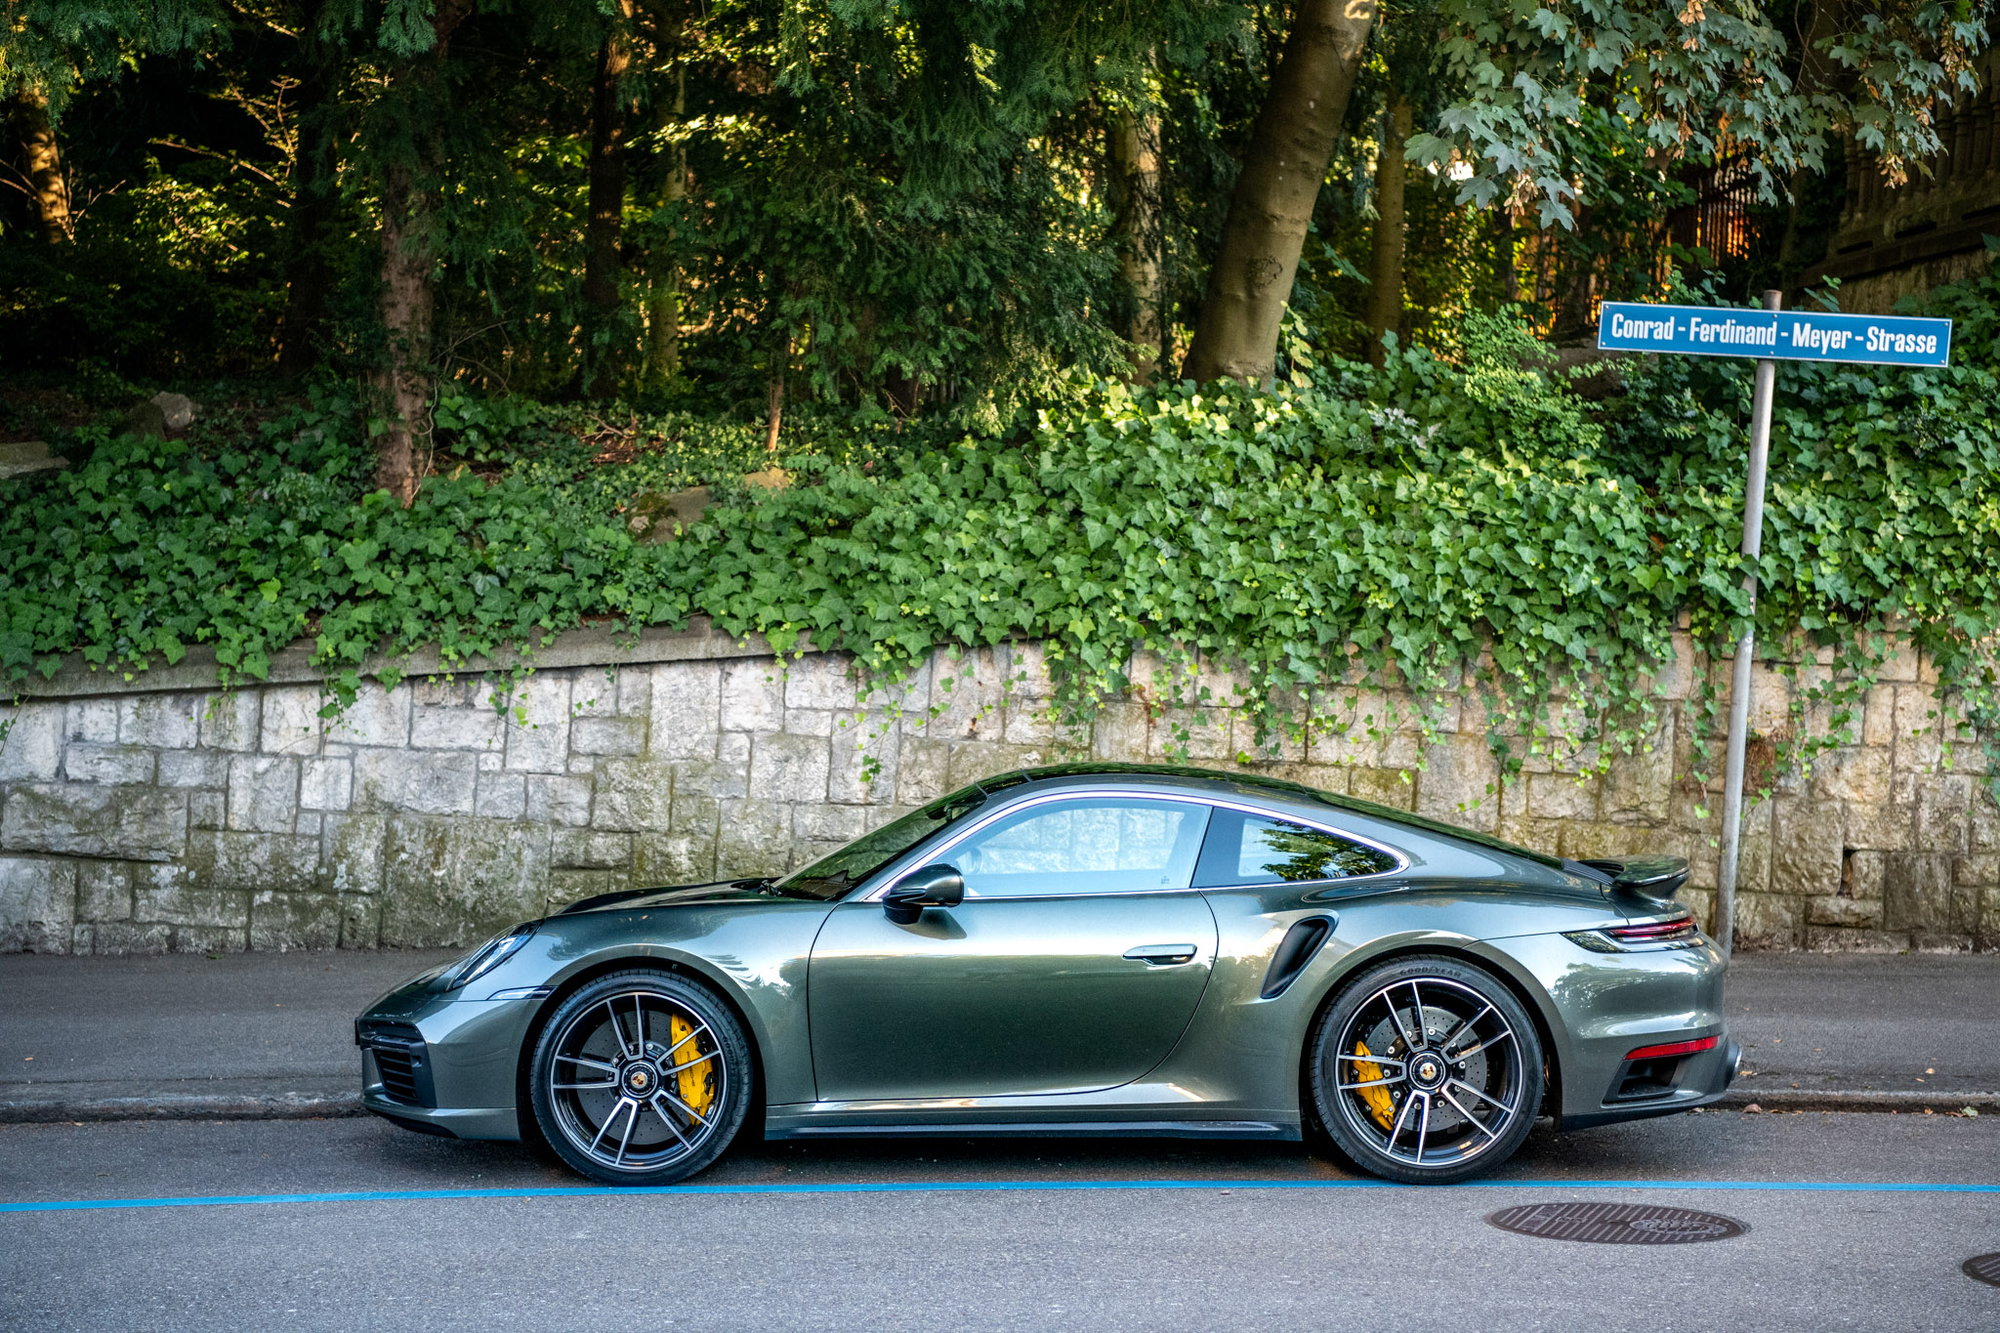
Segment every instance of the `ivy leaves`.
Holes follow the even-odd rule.
[[[941,645],[1042,639],[1057,675],[1058,704],[1074,718],[1129,688],[1135,652],[1185,664],[1193,654],[1240,669],[1266,735],[1337,729],[1329,683],[1395,677],[1425,696],[1470,677],[1497,726],[1637,746],[1679,617],[1713,648],[1734,642],[1747,609],[1738,554],[1746,367],[1691,358],[1630,365],[1623,399],[1584,404],[1516,326],[1474,319],[1461,365],[1405,350],[1379,371],[1338,362],[1283,390],[1095,387],[1047,407],[1032,430],[1006,435],[800,421],[817,453],[789,459],[794,484],[771,494],[736,485],[756,432],[737,423],[679,422],[671,449],[616,466],[541,448],[496,477],[435,477],[410,510],[363,490],[367,461],[352,408],[323,402],[217,438],[210,445],[88,437],[89,460],[65,475],[14,484],[0,526],[0,667],[15,681],[70,652],[128,671],[208,643],[229,677],[258,678],[278,649],[305,637],[348,695],[367,657],[437,644],[448,662],[499,654],[592,620],[632,628],[710,616],[726,633],[763,633],[781,654],[808,638],[893,676]],[[1932,657],[1976,719],[2000,713],[1984,644],[2000,623],[2000,439],[1988,415],[1995,374],[1979,365],[1917,375],[1815,366],[1782,372],[1757,612],[1761,643],[1832,646],[1794,745],[1805,755],[1847,726],[1896,626]],[[617,509],[639,489],[712,481],[719,503],[678,540],[649,546],[630,535]],[[521,427],[546,436],[553,413]]]

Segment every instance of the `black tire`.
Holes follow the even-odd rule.
[[[530,1061],[528,1080],[535,1125],[550,1150],[571,1170],[613,1185],[662,1185],[682,1180],[708,1167],[729,1145],[741,1127],[754,1091],[749,1046],[732,1011],[707,987],[678,975],[648,970],[613,973],[589,983],[564,1000],[544,1025]]]
[[[1370,1174],[1405,1183],[1452,1183],[1497,1167],[1515,1152],[1533,1127],[1543,1095],[1543,1053],[1534,1023],[1508,986],[1478,967],[1442,956],[1412,956],[1374,967],[1343,986],[1316,1024],[1309,1048],[1308,1081],[1319,1124],[1340,1154]]]

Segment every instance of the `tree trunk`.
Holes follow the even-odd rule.
[[[1375,15],[1375,0],[1298,0],[1292,26],[1246,150],[1194,337],[1182,371],[1185,378],[1202,381],[1226,377],[1261,383],[1272,374],[1281,324],[1316,200],[1341,128]]]
[[[287,294],[280,329],[278,370],[289,378],[301,375],[319,361],[317,342],[335,280],[328,249],[336,204],[337,136],[335,124],[338,71],[335,54],[319,34],[324,4],[311,4],[302,17],[300,43],[300,82],[297,90],[298,126],[292,175],[293,197],[287,220],[285,267]]]
[[[677,254],[670,247],[662,246],[647,255],[649,290],[647,318],[647,384],[654,389],[664,388],[678,376],[680,367],[681,277]],[[686,196],[688,164],[685,143],[677,138],[671,150],[662,198],[662,210],[674,210]],[[677,65],[675,93],[672,111],[676,125],[685,117],[686,79],[684,65]]]
[[[1156,109],[1141,113],[1126,109],[1113,113],[1109,136],[1109,150],[1117,194],[1113,233],[1127,307],[1124,335],[1134,346],[1132,379],[1141,383],[1154,377],[1162,357],[1164,330],[1164,277],[1161,196],[1161,119]]]
[[[619,0],[599,51],[593,86],[592,139],[587,168],[587,211],[584,272],[582,284],[585,382],[590,397],[607,398],[615,395],[624,357],[620,355],[621,277],[622,273],[621,242],[627,178],[625,150],[630,100],[622,88],[631,60],[633,0]]]
[[[1378,158],[1375,182],[1377,216],[1371,240],[1370,289],[1367,311],[1368,361],[1378,368],[1386,363],[1385,333],[1399,329],[1403,307],[1403,286],[1406,239],[1406,144],[1414,131],[1412,106],[1405,97],[1395,93],[1389,104],[1385,136]]]
[[[781,353],[771,368],[768,382],[767,427],[765,446],[767,453],[775,455],[780,435],[785,395],[785,384],[793,349],[793,339],[788,335],[783,342]]]
[[[913,375],[901,364],[891,364],[886,371],[883,382],[883,393],[890,409],[898,418],[906,420],[915,415],[921,406],[924,386],[921,377]]]
[[[22,144],[26,156],[27,174],[45,241],[53,246],[73,239],[74,221],[67,178],[63,168],[58,137],[49,119],[47,100],[41,93],[23,87],[17,95],[16,102],[22,125]]]
[[[1566,265],[1559,254],[1556,271],[1560,275],[1555,312],[1549,335],[1552,341],[1560,341],[1586,334],[1594,327],[1593,312],[1597,297],[1600,278],[1597,263],[1588,257],[1573,253]],[[1584,203],[1576,211],[1576,236],[1591,236],[1593,206]]]
[[[1516,262],[1516,230],[1510,206],[1503,200],[1493,209],[1494,251],[1495,274],[1502,301],[1511,304],[1520,300],[1519,278]]]
[[[407,506],[414,500],[419,482],[418,441],[429,442],[429,409],[434,373],[431,361],[434,303],[432,270],[436,254],[436,200],[428,182],[419,185],[408,167],[395,167],[386,174],[382,195],[382,319],[388,337],[387,364],[378,374],[378,389],[384,400],[385,424],[377,439],[376,484]]]
[[[384,170],[381,191],[381,315],[387,342],[385,359],[372,378],[382,423],[377,435],[375,483],[408,507],[416,497],[430,434],[429,412],[435,376],[432,341],[435,300],[433,271],[438,257],[437,219],[446,160],[442,127],[442,68],[452,31],[471,13],[472,0],[440,0],[433,14],[434,44],[431,50],[407,58],[391,77],[391,93],[402,101],[401,113],[410,119],[411,159]]]

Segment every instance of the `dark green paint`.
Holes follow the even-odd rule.
[[[415,1023],[429,1044],[441,1109],[394,1106],[369,1087],[369,1106],[472,1138],[517,1138],[516,1083],[525,1045],[548,998],[490,999],[500,992],[541,988],[555,993],[603,970],[653,964],[698,976],[739,1010],[756,1048],[768,1135],[929,1130],[1184,1133],[1295,1137],[1301,1133],[1300,1062],[1316,1013],[1344,978],[1394,953],[1446,953],[1483,967],[1510,984],[1540,1021],[1557,1083],[1549,1109],[1573,1124],[1685,1109],[1718,1096],[1729,1078],[1729,1043],[1690,1062],[1678,1093],[1640,1109],[1603,1104],[1625,1052],[1642,1044],[1723,1033],[1723,959],[1712,946],[1607,954],[1588,951],[1562,935],[1645,915],[1583,868],[1303,789],[1188,771],[1072,768],[988,783],[973,813],[909,849],[833,903],[791,897],[753,881],[607,895],[541,921],[531,942],[464,992],[444,992],[423,976],[380,1000],[367,1014]],[[990,818],[1061,791],[1219,800],[1392,848],[1402,868],[1358,880],[1120,894],[970,899],[898,926],[872,897]],[[1260,995],[1273,952],[1292,924],[1311,915],[1332,919],[1333,931],[1293,984],[1271,1000]],[[1193,957],[1165,965],[1123,956],[1137,945],[1194,944]]]

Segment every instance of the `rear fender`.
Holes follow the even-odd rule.
[[[1545,1086],[1543,1114],[1556,1114],[1563,1105],[1561,1095],[1563,1071],[1569,1062],[1570,1050],[1554,999],[1530,970],[1496,946],[1472,937],[1441,932],[1423,932],[1374,940],[1342,957],[1320,985],[1309,1025],[1300,1037],[1301,1060],[1310,1060],[1307,1044],[1322,1013],[1344,986],[1371,968],[1407,956],[1436,955],[1477,966],[1505,984],[1528,1013],[1536,1027],[1544,1058]]]

